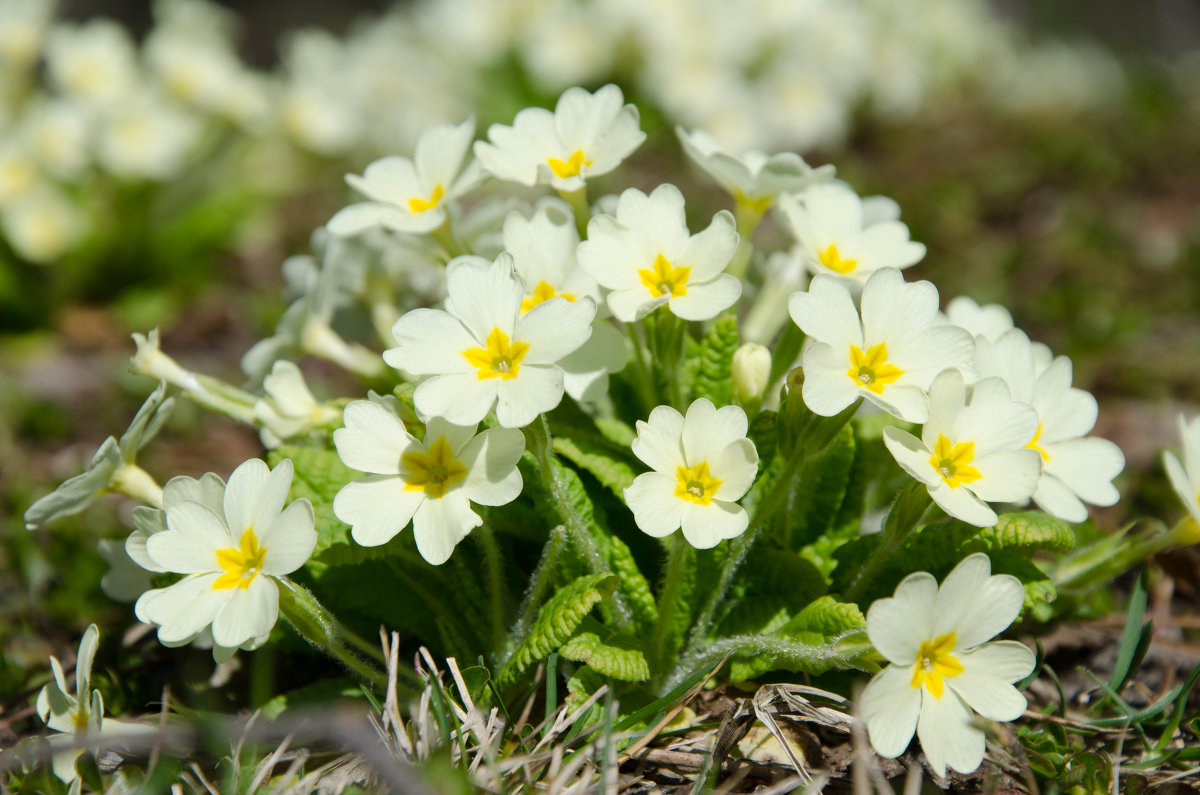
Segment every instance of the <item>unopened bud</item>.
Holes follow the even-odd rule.
[[[754,343],[746,343],[737,349],[732,360],[732,379],[737,400],[744,405],[760,400],[767,386],[771,367],[771,355],[764,346]]]

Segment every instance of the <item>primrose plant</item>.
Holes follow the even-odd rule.
[[[1046,608],[1062,589],[1146,554],[1145,539],[1119,539],[1105,552],[1071,552],[1088,506],[1115,504],[1123,456],[1113,443],[1091,436],[1097,402],[1072,384],[1070,361],[1027,339],[1004,310],[957,298],[942,315],[936,286],[904,276],[924,256],[890,199],[866,197],[791,153],[730,155],[703,132],[677,131],[684,153],[731,196],[731,207],[711,213],[708,195],[687,196],[673,184],[593,196],[596,176],[609,185],[645,138],[637,111],[612,84],[594,93],[570,88],[553,109],[526,109],[476,142],[473,120],[427,128],[412,154],[385,157],[346,181],[366,199],[342,209],[314,239],[316,257],[287,263],[293,304],[274,333],[243,360],[252,389],[191,372],[162,351],[156,332],[138,336],[133,370],[163,382],[121,443],[26,516],[38,525],[108,489],[141,499],[120,565],[143,576],[121,578],[122,590],[165,645],[210,645],[218,661],[269,642],[279,614],[305,638],[375,685],[384,671],[368,637],[383,626],[445,655],[483,662],[494,671],[492,699],[513,699],[551,656],[574,704],[609,683],[621,704],[643,704],[719,663],[727,680],[880,668],[860,700],[871,741],[885,757],[902,754],[916,734],[934,773],[974,771],[983,761],[985,729],[971,717],[1011,721],[1024,711],[1025,697],[1012,685],[1033,671],[1033,654],[1016,640],[992,640],[1029,608]],[[229,477],[173,478],[161,489],[131,459],[171,406],[167,389],[261,430],[267,459],[243,462]],[[311,358],[327,359],[361,379],[361,392],[327,400],[298,365]],[[1188,427],[1187,466],[1167,459],[1173,481],[1197,516],[1194,423]],[[792,235],[789,251],[762,250],[755,231],[768,218]]]

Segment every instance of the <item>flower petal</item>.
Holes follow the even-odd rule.
[[[739,536],[747,529],[749,520],[746,511],[738,505],[718,500],[703,505],[674,498],[682,504],[681,525],[684,536],[691,545],[699,549],[712,548],[722,541]]]
[[[216,645],[228,647],[239,647],[248,640],[268,633],[278,619],[278,587],[270,577],[256,576],[246,588],[235,587],[214,617],[212,623],[213,640]]]
[[[940,777],[944,777],[947,765],[962,773],[970,773],[979,768],[985,753],[985,735],[971,724],[971,712],[952,689],[947,689],[941,698],[925,697],[922,702],[917,728],[918,738],[930,767]]]
[[[346,485],[335,496],[333,507],[336,517],[351,526],[353,540],[363,546],[378,546],[390,540],[409,524],[414,514],[425,499],[425,492],[418,490],[406,490],[404,481],[398,477],[381,475],[366,477]]]
[[[439,565],[448,560],[454,548],[473,528],[482,524],[482,519],[471,510],[467,497],[460,491],[449,491],[442,498],[426,499],[414,516],[414,532],[418,550],[425,560],[434,565]]]
[[[873,646],[891,663],[901,666],[911,666],[915,663],[921,644],[931,638],[935,619],[938,589],[936,580],[928,572],[917,572],[905,577],[897,587],[893,597],[877,600],[869,607],[867,615],[867,635]]]
[[[657,472],[640,474],[624,491],[625,501],[634,515],[635,522],[642,531],[654,537],[665,537],[681,527],[684,501],[674,495],[676,484],[676,476]]]
[[[862,719],[866,722],[870,742],[878,754],[887,758],[894,758],[903,753],[910,743],[916,729],[922,701],[922,689],[912,687],[912,666],[889,665],[871,679],[859,698]]]
[[[525,437],[518,429],[494,428],[485,431],[472,439],[456,456],[469,470],[462,485],[462,490],[469,500],[481,505],[496,506],[511,502],[520,493],[523,483],[517,464],[525,448]]]

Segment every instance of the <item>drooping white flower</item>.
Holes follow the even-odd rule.
[[[1094,428],[1099,408],[1094,397],[1086,391],[1072,387],[1072,365],[1069,358],[1060,355],[1051,362],[1041,362],[1041,350],[1020,330],[1012,329],[993,341],[977,338],[974,366],[980,377],[997,376],[1007,383],[1015,400],[1029,404],[1037,411],[1039,422],[1034,438],[1026,445],[1042,456],[1042,474],[1032,500],[1042,509],[1066,521],[1083,522],[1088,514],[1085,503],[1104,506],[1115,504],[1121,495],[1111,482],[1124,469],[1124,455],[1112,441],[1086,435]]]
[[[637,437],[632,444],[633,453],[654,471],[638,475],[623,493],[639,528],[653,537],[664,537],[681,528],[685,539],[696,548],[711,548],[723,540],[734,538],[746,530],[749,516],[737,502],[748,490],[757,473],[758,455],[753,443],[746,437],[748,422],[745,412],[735,405],[717,409],[707,398],[692,402],[685,416],[669,406],[657,406],[646,421],[637,421]]]
[[[1178,419],[1183,456],[1182,463],[1172,452],[1164,451],[1163,456],[1164,466],[1172,486],[1181,501],[1195,522],[1200,524],[1200,416],[1189,421],[1181,414]]]
[[[928,415],[920,438],[894,427],[884,428],[884,442],[891,453],[906,472],[926,485],[933,500],[950,515],[979,527],[993,526],[999,518],[988,502],[1025,502],[1033,495],[1041,475],[1041,455],[1027,446],[1037,432],[1038,416],[1031,406],[1013,401],[1004,380],[995,377],[982,379],[968,390],[960,371],[950,368],[939,375],[929,388]]]
[[[151,590],[139,597],[134,609],[139,620],[158,625],[158,639],[167,646],[186,644],[211,625],[216,660],[227,659],[237,648],[252,649],[264,644],[278,617],[278,587],[275,580],[300,568],[312,554],[317,540],[312,505],[302,498],[284,508],[292,480],[292,462],[284,460],[271,471],[260,459],[251,459],[236,467],[225,486],[216,476],[185,484],[194,498],[163,504],[167,529],[144,538],[144,550],[127,549],[135,562],[142,551],[156,569],[187,575],[167,588]]]
[[[628,354],[625,338],[602,316],[606,315],[597,282],[579,266],[576,255],[579,239],[569,205],[556,198],[542,201],[530,219],[518,211],[510,212],[503,223],[502,238],[503,249],[512,255],[515,272],[524,281],[526,293],[521,306],[522,315],[549,298],[562,297],[569,301],[588,298],[597,304],[597,315],[592,324],[592,334],[582,346],[558,363],[564,372],[564,387],[567,394],[580,401],[595,401],[607,393],[608,374],[619,371],[627,364]]]
[[[427,422],[423,442],[408,432],[399,418],[385,407],[370,401],[354,401],[345,408],[345,427],[334,432],[334,444],[345,465],[370,474],[343,487],[334,498],[334,513],[352,527],[353,540],[366,547],[386,543],[411,522],[418,550],[430,564],[439,565],[448,560],[455,546],[483,521],[470,504],[497,506],[513,501],[522,489],[522,478],[516,466],[524,449],[524,435],[516,429],[494,428],[475,435],[475,427],[456,426],[436,416]]]
[[[174,398],[166,396],[166,383],[160,383],[142,405],[119,441],[111,436],[104,440],[84,472],[65,481],[53,492],[38,499],[23,515],[28,529],[42,526],[55,519],[81,512],[99,495],[114,491],[138,496],[154,506],[161,503],[162,491],[152,477],[136,465],[137,453],[158,433],[174,407]]]
[[[559,404],[565,389],[560,361],[581,347],[589,337],[596,306],[588,298],[572,302],[560,297],[545,301],[520,314],[528,290],[513,271],[512,256],[503,252],[492,264],[478,257],[459,257],[448,265],[446,310],[418,309],[408,312],[395,323],[392,333],[398,344],[383,353],[386,364],[414,376],[428,376],[415,388],[414,407],[425,417],[439,416],[456,425],[474,426],[493,408],[502,427],[522,427]]]
[[[740,156],[728,152],[707,132],[699,129],[689,133],[681,126],[676,126],[676,133],[686,153],[696,165],[734,196],[737,202],[761,211],[767,209],[778,195],[800,192],[810,184],[832,178],[835,167],[828,165],[814,169],[795,152],[786,152],[768,155],[760,151],[749,151]]]
[[[890,664],[872,678],[859,700],[871,743],[880,756],[895,758],[905,751],[915,732],[932,770],[943,777],[948,766],[964,774],[978,769],[985,754],[985,734],[976,726],[975,713],[988,720],[1012,721],[1026,710],[1026,697],[1012,685],[1030,674],[1036,661],[1033,652],[1017,641],[988,642],[1014,622],[1025,600],[1021,582],[1009,575],[992,575],[989,557],[978,552],[961,561],[939,586],[928,572],[912,573],[899,584],[893,597],[874,601],[867,613],[867,637]]]
[[[352,235],[379,224],[398,231],[414,233],[427,233],[437,229],[447,220],[445,205],[468,191],[478,183],[481,173],[476,161],[468,159],[475,123],[472,117],[458,125],[441,124],[430,127],[418,139],[413,157],[391,156],[375,161],[367,167],[362,177],[352,174],[346,175],[346,181],[371,201],[350,205],[334,215],[327,225],[335,235]]]
[[[874,271],[884,268],[905,268],[920,260],[926,252],[925,245],[910,240],[908,227],[898,220],[898,209],[894,202],[863,200],[849,187],[840,183],[823,183],[810,186],[797,196],[783,195],[778,202],[786,224],[805,253],[807,265],[814,274],[828,274],[863,285]]]
[[[264,443],[268,448],[278,447],[283,441],[338,422],[342,414],[336,407],[317,401],[305,382],[303,375],[294,363],[286,360],[279,360],[274,363],[271,373],[264,378],[263,386],[266,394],[254,405],[254,414],[261,424]]]
[[[964,329],[937,324],[938,290],[928,281],[905,283],[899,271],[887,267],[872,274],[862,291],[861,310],[856,308],[849,289],[838,277],[816,275],[807,292],[795,292],[789,300],[789,313],[796,324],[814,341],[803,353],[804,382],[802,395],[807,406],[818,415],[834,416],[862,396],[904,421],[923,422],[927,415],[926,391],[936,375],[946,368],[967,366],[973,351],[973,339]]]
[[[547,184],[560,191],[571,192],[584,187],[587,179],[611,172],[642,143],[646,134],[640,130],[638,109],[632,104],[624,104],[621,89],[610,83],[592,94],[579,87],[570,88],[561,95],[553,112],[543,108],[527,108],[517,113],[512,126],[493,124],[488,129],[489,142],[476,142],[475,152],[484,169],[497,178],[529,186]]]
[[[588,225],[588,239],[578,246],[579,264],[602,286],[611,290],[606,299],[613,316],[623,322],[634,322],[664,304],[677,316],[687,320],[708,320],[736,302],[741,292],[741,281],[723,272],[737,249],[738,239],[732,215],[727,211],[718,212],[705,230],[692,236],[686,225],[683,194],[672,184],[662,184],[648,196],[635,188],[626,189],[618,199],[615,216],[604,214],[592,218]]]
[[[75,662],[75,688],[69,689],[60,663],[54,656],[49,657],[53,680],[39,691],[36,701],[36,710],[39,717],[51,730],[62,733],[51,737],[52,769],[56,777],[69,784],[79,779],[76,763],[88,743],[102,738],[105,733],[127,735],[152,729],[141,724],[104,718],[104,708],[101,693],[90,688],[90,675],[98,644],[99,630],[93,623],[86,630],[80,643]]]

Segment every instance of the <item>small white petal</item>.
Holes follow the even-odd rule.
[[[886,758],[895,758],[904,752],[910,743],[916,729],[922,701],[922,689],[912,687],[912,666],[889,665],[871,679],[859,698],[859,704],[862,716],[867,725],[869,739],[877,753]]]
[[[944,776],[947,765],[961,773],[972,773],[981,765],[985,751],[985,735],[971,724],[971,713],[955,692],[947,687],[941,698],[933,698],[926,693],[923,699],[917,729],[918,738],[931,768],[939,776]]]
[[[647,421],[638,420],[636,424],[637,434],[631,445],[632,452],[642,461],[656,471],[674,476],[676,467],[684,464],[685,460],[681,438],[685,419],[683,415],[670,406],[657,406],[651,413]]]
[[[651,472],[638,475],[631,485],[624,490],[625,501],[634,515],[635,522],[642,531],[654,537],[665,537],[681,527],[684,501],[673,494],[677,484],[676,476],[657,472]]]
[[[561,402],[564,390],[562,369],[553,366],[530,364],[523,364],[516,378],[500,381],[496,388],[496,417],[502,427],[517,428],[526,426],[540,414],[552,410]]]
[[[388,476],[370,476],[345,485],[335,496],[333,507],[335,515],[342,521],[352,526],[352,536],[355,542],[363,546],[378,546],[390,540],[409,524],[414,514],[425,499],[425,493],[421,490],[406,490],[404,481],[398,477]]]
[[[736,504],[715,500],[706,505],[676,499],[682,503],[681,524],[683,535],[690,544],[699,549],[709,549],[721,542],[741,535],[748,526],[748,516],[745,510]]]
[[[899,666],[912,666],[916,660],[922,642],[933,637],[933,629],[936,612],[938,588],[936,580],[928,572],[917,572],[904,578],[897,587],[893,597],[877,600],[869,607],[867,615],[867,635],[872,644],[889,662]]]
[[[230,589],[228,597],[212,620],[212,630],[214,642],[218,646],[237,647],[251,639],[268,633],[278,619],[278,589],[271,577],[257,576],[246,588],[238,587]]]
[[[688,283],[686,295],[669,297],[668,302],[671,312],[682,319],[693,321],[699,321],[711,319],[735,303],[741,293],[741,281],[735,277],[728,274],[721,274],[711,281],[700,283]]]
[[[414,534],[419,552],[426,561],[438,566],[448,560],[455,546],[470,533],[471,529],[482,524],[482,519],[471,510],[468,500],[462,491],[448,491],[442,498],[424,500],[414,517]]]

